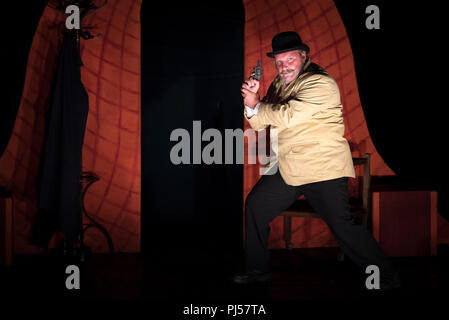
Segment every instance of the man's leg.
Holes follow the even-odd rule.
[[[259,270],[266,273],[269,269],[269,257],[268,242],[270,229],[269,224],[273,219],[279,215],[281,211],[289,207],[301,194],[301,188],[292,186],[286,184],[278,171],[273,175],[264,175],[260,178],[246,198],[245,207],[245,235],[246,251],[245,253],[246,271]]]
[[[379,267],[381,279],[391,279],[396,271],[393,265],[390,261],[374,238],[364,226],[356,223],[350,213],[348,199],[348,178],[341,178],[304,185],[304,193],[307,199],[313,207],[327,223],[340,245],[344,253],[360,268],[363,274],[368,265],[376,265]]]

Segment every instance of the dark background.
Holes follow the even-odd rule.
[[[1,26],[1,47],[2,77],[3,79],[1,87],[0,128],[0,157],[3,153],[9,140],[20,103],[22,94],[28,57],[34,35],[41,16],[45,7],[45,1],[27,1],[26,6],[21,1],[6,1],[3,5],[3,16],[0,20]]]
[[[444,92],[445,88],[444,71],[448,62],[443,49],[446,33],[444,12],[437,1],[432,1],[417,4],[405,1],[374,1],[362,0],[354,1],[336,0],[335,2],[346,28],[352,46],[359,92],[370,135],[376,148],[384,160],[398,176],[391,182],[410,186],[414,185],[438,190],[438,209],[440,214],[449,220],[449,213],[447,207],[447,188],[444,183],[444,179],[447,175],[445,171],[445,122],[446,106]],[[380,8],[380,29],[369,30],[364,26],[367,15],[364,9],[372,3]]]
[[[442,171],[440,167],[443,149],[439,122],[444,114],[441,77],[445,60],[440,60],[441,42],[444,36],[439,33],[443,30],[438,7],[429,2],[427,6],[422,5],[413,5],[405,1],[351,1],[337,0],[335,2],[346,28],[352,46],[359,91],[363,108],[372,140],[382,157],[395,173],[405,178],[427,182],[436,182]],[[368,30],[365,26],[365,8],[373,3],[380,8],[380,29]]]
[[[192,120],[201,120],[202,132],[208,128],[243,128],[242,108],[239,89],[243,76],[243,51],[244,11],[242,1],[198,1],[181,4],[171,1],[154,6],[152,2],[143,1],[141,13],[142,19],[142,246],[143,253],[168,246],[234,250],[240,248],[242,243],[243,165],[171,165],[169,157],[170,149],[176,143],[170,141],[170,132],[176,128],[184,128],[192,134]],[[445,144],[443,139],[446,111],[444,69],[446,62],[444,47],[446,38],[443,12],[436,1],[415,6],[405,1],[354,1],[336,0],[336,4],[344,22],[350,39],[354,56],[360,95],[371,137],[381,156],[406,184],[430,184],[439,189],[439,212],[447,217],[446,190],[442,180],[445,175]],[[9,138],[20,101],[28,54],[33,36],[44,6],[42,1],[30,1],[25,8],[22,3],[6,2],[2,27],[2,45],[3,77],[0,125],[0,155],[4,150]],[[367,30],[365,26],[365,9],[370,3],[380,7],[380,30]]]

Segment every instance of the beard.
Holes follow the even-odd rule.
[[[287,82],[284,84],[288,84],[293,81],[296,77],[293,77],[294,73],[295,75],[295,70],[291,69],[289,69],[282,71],[280,74],[281,78],[282,78]]]

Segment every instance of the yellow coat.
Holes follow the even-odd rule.
[[[295,186],[342,177],[355,177],[353,162],[349,145],[344,136],[344,126],[339,89],[334,79],[323,69],[308,59],[305,64],[302,73],[282,91],[284,80],[278,75],[273,81],[259,107],[258,113],[248,119],[245,108],[244,115],[254,130],[261,130],[270,127],[277,130],[278,148],[277,152],[278,168],[282,177],[287,184]],[[271,130],[270,136],[277,131]]]

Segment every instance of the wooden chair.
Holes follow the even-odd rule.
[[[371,177],[370,172],[370,154],[366,153],[363,158],[353,158],[354,166],[363,166],[363,176],[361,176],[362,181],[358,185],[361,189],[357,198],[351,197],[349,198],[350,212],[354,219],[360,223],[368,229],[372,226],[368,225],[370,222],[370,199],[369,197]],[[280,214],[284,220],[284,240],[287,249],[292,249],[293,245],[291,241],[292,227],[292,217],[315,218],[321,218],[319,214],[314,210],[306,200],[299,199],[287,209]],[[341,249],[337,257],[340,262],[344,261],[344,255]]]

